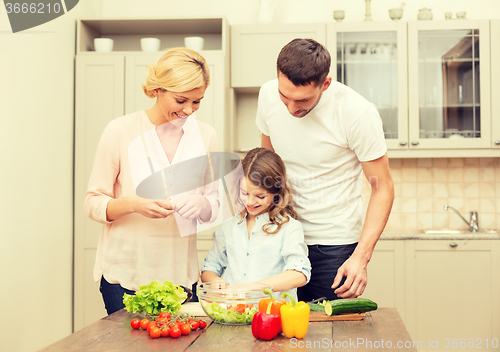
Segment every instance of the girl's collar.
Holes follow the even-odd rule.
[[[269,222],[270,220],[269,216],[269,212],[265,212],[265,213],[259,215],[255,217],[256,222],[259,221],[264,221]],[[245,212],[245,214],[242,218],[241,215],[239,215],[241,218],[246,220],[247,216],[248,216],[248,212]]]

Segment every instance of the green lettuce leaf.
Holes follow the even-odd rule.
[[[258,308],[253,307],[244,313],[240,313],[230,310],[221,307],[218,303],[213,302],[208,304],[205,308],[210,316],[215,320],[222,323],[230,323],[235,324],[233,323],[243,324],[250,323]]]
[[[187,294],[182,287],[175,285],[168,281],[161,283],[154,281],[150,283],[151,284],[139,286],[139,290],[133,295],[124,294],[123,299],[125,309],[129,312],[140,313],[145,312],[151,315],[158,315],[161,311],[166,311],[170,313],[176,313],[181,307],[181,305],[187,297]]]

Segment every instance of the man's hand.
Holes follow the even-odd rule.
[[[339,269],[331,287],[334,290],[340,283],[344,275],[346,279],[343,285],[335,290],[334,293],[341,298],[355,298],[362,295],[367,284],[367,274],[366,265],[363,265],[362,261],[351,256],[349,259],[347,259]]]

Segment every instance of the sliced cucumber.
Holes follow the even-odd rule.
[[[333,312],[332,305],[331,306],[330,302],[326,302],[326,303],[324,307],[326,315],[331,316]]]

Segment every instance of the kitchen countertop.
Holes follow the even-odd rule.
[[[238,326],[230,326],[213,323],[203,330],[198,330],[177,339],[165,338],[152,339],[145,331],[130,329],[130,321],[134,315],[123,310],[119,311],[100,320],[45,348],[40,352],[105,351],[118,351],[122,352],[143,351],[163,351],[167,350],[175,352],[188,351],[218,352],[223,351],[255,352],[262,351],[306,351],[317,350],[368,351],[418,351],[413,346],[423,348],[413,342],[396,309],[392,308],[380,308],[375,311],[367,313],[364,319],[359,321],[342,321],[310,322],[307,335],[302,339],[289,339],[281,335],[270,341],[256,340],[252,334],[250,325]]]
[[[398,231],[385,232],[381,235],[380,240],[500,240],[500,233],[437,233],[427,234],[421,230],[417,230],[414,232],[410,231],[406,232]]]
[[[426,234],[423,230],[407,231],[396,231],[392,230],[383,233],[380,238],[380,240],[500,240],[500,233],[440,233]],[[203,234],[203,235],[198,234],[198,240],[211,240],[213,239],[212,235]]]

